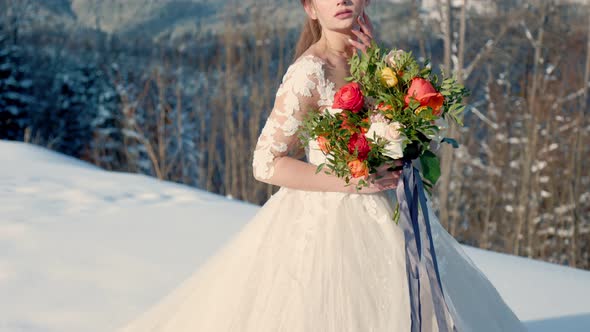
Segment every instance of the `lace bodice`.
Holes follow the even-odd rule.
[[[274,106],[259,136],[253,155],[253,167],[254,175],[259,179],[269,179],[273,175],[277,159],[284,156],[297,154],[300,145],[297,133],[304,115],[310,111],[328,111],[332,112],[339,111],[331,108],[335,91],[335,84],[327,79],[325,72],[325,60],[312,55],[307,55],[298,59],[292,64],[288,68],[277,91]],[[307,161],[316,165],[322,163],[325,157],[318,147],[316,141],[312,141],[305,149]]]

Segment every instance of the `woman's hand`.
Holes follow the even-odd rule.
[[[367,14],[363,10],[363,14],[358,16],[357,19],[360,28],[359,31],[352,29],[351,32],[358,37],[358,42],[350,38],[348,39],[350,44],[360,50],[365,54],[367,49],[370,46],[373,39],[373,26]]]
[[[349,193],[358,193],[363,194],[376,193],[382,191],[396,188],[398,184],[401,174],[401,170],[392,171],[388,170],[393,166],[389,165],[383,165],[377,169],[377,172],[369,175],[368,177],[363,179],[369,184],[367,187],[363,187],[359,190],[356,189],[357,185],[362,178],[353,178],[350,182],[352,183],[348,188],[350,189]]]

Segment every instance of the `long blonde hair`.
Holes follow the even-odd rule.
[[[307,17],[301,32],[296,48],[295,53],[294,60],[298,58],[312,45],[318,41],[321,37],[322,28],[318,20],[314,20],[308,17]],[[306,2],[312,0],[301,0],[301,4],[305,5]]]

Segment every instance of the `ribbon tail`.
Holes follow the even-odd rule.
[[[445,299],[443,289],[432,233],[429,214],[423,183],[418,170],[414,168],[414,174],[421,208],[423,217],[424,227],[428,241],[426,250],[423,250],[423,263],[426,269],[436,318],[438,331],[454,331],[454,327],[452,321],[451,314]],[[434,276],[432,275],[434,271]]]
[[[449,309],[444,297],[441,279],[437,261],[428,211],[422,180],[418,171],[409,161],[404,163],[402,177],[396,191],[398,202],[400,206],[400,218],[404,220],[400,225],[403,229],[406,240],[405,250],[406,254],[406,270],[408,277],[412,324],[411,332],[432,331],[434,323],[431,319],[436,317],[437,331],[444,332],[455,331]],[[420,228],[426,229],[426,243],[422,242]],[[419,218],[419,209],[422,213],[422,218]],[[420,281],[426,282],[423,286]]]
[[[424,225],[427,233],[427,237],[429,241],[429,251],[431,258],[433,267],[436,275],[436,279],[442,295],[443,293],[442,288],[442,283],[438,266],[433,239],[428,209],[424,192],[423,183],[419,174],[418,170],[414,168],[414,172],[418,191],[420,204],[424,220]]]
[[[412,205],[413,200],[411,188],[413,187],[411,172],[411,168],[405,164],[402,173],[396,192],[397,200],[399,204],[399,208],[400,220],[399,225],[404,232],[405,244],[406,272],[408,282],[411,322],[411,327],[410,332],[419,332],[422,330],[421,323],[420,292],[419,257],[420,257],[419,251],[420,239],[413,236],[419,233],[417,228],[419,223],[413,223]]]

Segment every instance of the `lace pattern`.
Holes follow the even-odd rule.
[[[254,176],[258,179],[270,179],[275,171],[275,165],[278,158],[292,154],[300,147],[299,141],[296,134],[301,124],[302,119],[306,112],[326,106],[331,105],[334,93],[334,84],[325,78],[322,60],[312,55],[307,55],[299,59],[288,68],[277,91],[274,106],[265,124],[257,141],[253,156],[253,168]]]

